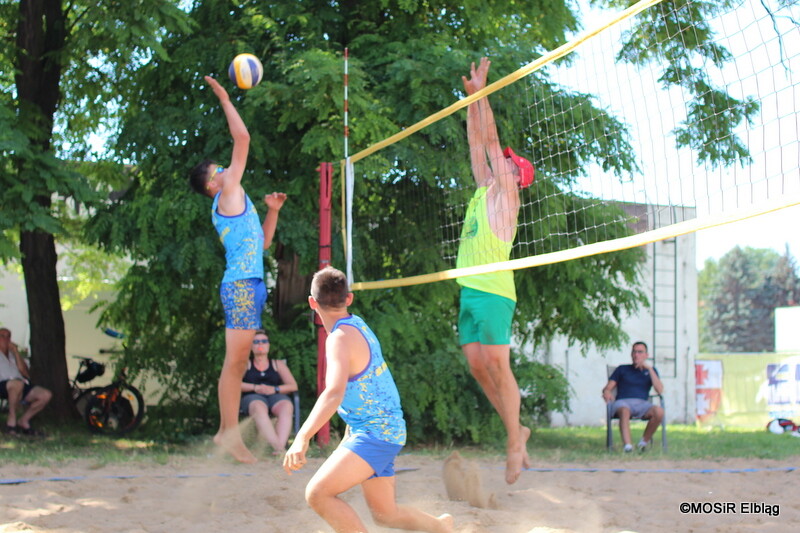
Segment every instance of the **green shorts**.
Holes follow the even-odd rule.
[[[477,342],[487,345],[497,345],[510,344],[511,336],[511,324],[516,304],[514,300],[498,295],[477,290],[467,287],[462,287],[460,301],[459,324],[459,341],[461,345]]]

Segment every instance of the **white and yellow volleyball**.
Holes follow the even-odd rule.
[[[250,89],[259,84],[263,77],[263,67],[259,59],[252,54],[244,53],[236,56],[229,66],[229,78],[241,89]]]

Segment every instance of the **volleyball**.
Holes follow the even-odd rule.
[[[236,56],[230,64],[228,72],[231,80],[241,89],[250,89],[259,84],[263,77],[263,67],[260,61],[255,55],[244,53]]]

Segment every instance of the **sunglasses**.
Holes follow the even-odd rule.
[[[205,187],[207,191],[210,190],[210,185],[214,180],[217,175],[225,171],[225,167],[217,166],[212,172],[211,176],[209,178],[206,183]]]
[[[253,344],[268,344],[270,343],[269,339],[260,339],[259,340],[255,340],[254,339]]]

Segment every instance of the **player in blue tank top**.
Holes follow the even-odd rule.
[[[288,474],[305,466],[309,441],[337,411],[348,426],[344,440],[313,476],[306,489],[306,501],[335,531],[366,531],[366,527],[350,505],[338,496],[356,485],[361,485],[367,503],[376,522],[385,527],[408,530],[447,533],[453,531],[453,518],[448,513],[437,517],[396,502],[394,460],[406,441],[406,428],[397,388],[383,356],[378,340],[365,321],[347,310],[353,299],[344,274],[337,269],[326,267],[315,274],[311,287],[310,306],[319,316],[327,333],[325,387],[284,458],[284,468]]]
[[[351,315],[337,321],[332,328],[331,334],[342,326],[350,326],[358,330],[363,336],[369,347],[369,361],[367,367],[356,375],[349,378],[343,399],[337,411],[350,429],[351,436],[362,433],[372,436],[379,440],[403,446],[406,442],[406,428],[399,396],[394,380],[383,357],[380,345],[377,338],[361,317]]]
[[[213,78],[206,75],[205,79],[217,97],[224,112],[233,142],[233,148],[230,165],[225,168],[210,160],[204,160],[191,171],[189,182],[195,191],[213,199],[212,210],[212,222],[225,249],[226,268],[220,288],[220,294],[226,318],[226,354],[219,381],[220,427],[213,441],[240,462],[253,463],[256,459],[243,443],[238,427],[239,400],[242,378],[246,368],[250,347],[256,331],[261,328],[261,314],[266,303],[267,293],[263,278],[263,253],[272,243],[280,210],[286,198],[286,194],[276,192],[265,196],[264,201],[268,208],[263,224],[259,222],[257,211],[241,184],[246,165],[250,138],[248,130],[232,103],[226,90]]]

